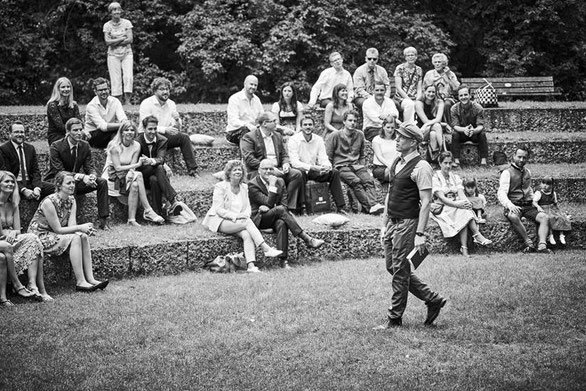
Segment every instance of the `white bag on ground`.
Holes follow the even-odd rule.
[[[215,139],[211,136],[202,134],[194,134],[190,135],[191,144],[202,145],[211,146]]]
[[[319,216],[312,220],[315,223],[327,225],[333,228],[337,228],[345,224],[351,220],[349,218],[335,213],[324,214]]]

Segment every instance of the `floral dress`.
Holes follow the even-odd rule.
[[[20,276],[37,259],[43,258],[43,245],[37,236],[32,233],[23,233],[17,232],[13,241],[7,240],[13,247],[13,258],[16,272]],[[0,222],[1,222],[4,235],[10,237],[10,232],[15,231],[13,228],[13,211],[6,211],[6,208],[3,208],[2,212],[9,212],[0,214]]]
[[[457,208],[450,206],[444,204],[442,212],[438,215],[430,214],[432,219],[438,223],[443,234],[444,238],[450,238],[455,236],[463,229],[467,227],[468,223],[476,218],[473,211],[469,209]],[[454,200],[458,200],[458,190],[463,190],[462,181],[459,176],[450,172],[448,181],[440,171],[436,171],[433,176],[433,194],[437,191],[442,191],[446,197]],[[434,202],[442,202],[434,194]]]
[[[71,196],[64,200],[55,193],[43,199],[34,215],[29,227],[28,232],[38,236],[43,246],[43,250],[45,254],[60,255],[64,253],[69,247],[73,239],[77,233],[69,234],[58,234],[53,232],[44,213],[42,207],[45,203],[49,202],[53,204],[59,221],[62,227],[67,227],[75,197]]]

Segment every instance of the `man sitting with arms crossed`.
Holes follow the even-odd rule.
[[[24,124],[20,121],[15,121],[11,126],[10,140],[0,146],[0,169],[13,173],[17,180],[20,195],[23,199],[39,201],[48,195],[54,193],[54,186],[52,183],[41,181],[41,174],[38,165],[37,153],[33,145],[25,142],[25,129]]]
[[[375,214],[379,214],[383,212],[384,206],[376,202],[376,190],[374,180],[366,168],[365,163],[365,141],[364,134],[360,131],[356,129],[357,117],[357,113],[352,110],[344,113],[344,128],[329,135],[326,140],[326,152],[333,165],[340,173],[341,178],[354,192],[365,213]]]
[[[308,105],[309,109],[313,108],[318,102],[320,107],[325,108],[329,102],[332,102],[332,96],[333,88],[338,84],[342,84],[346,85],[348,94],[348,104],[352,104],[354,93],[354,88],[351,74],[343,68],[343,59],[340,53],[334,52],[329,55],[329,61],[332,66],[322,71],[318,79],[311,89],[310,98]]]
[[[294,168],[291,168],[287,149],[280,134],[275,132],[276,126],[276,116],[271,112],[265,112],[259,116],[257,120],[259,127],[253,131],[246,134],[240,142],[240,147],[243,160],[251,178],[257,175],[261,159],[268,159],[273,162],[275,169],[272,174],[277,176],[283,178],[287,186],[288,210],[294,213],[306,214],[305,207],[305,203],[303,177],[300,171]]]
[[[313,117],[302,117],[301,124],[301,132],[295,134],[289,139],[287,144],[291,165],[302,173],[304,185],[308,179],[318,182],[329,182],[329,188],[337,208],[339,214],[347,214],[344,209],[345,205],[339,171],[332,167],[325,150],[325,144],[323,138],[313,133],[314,129],[314,122]]]
[[[142,124],[145,132],[139,135],[137,141],[141,147],[141,157],[146,158],[145,162],[137,170],[142,172],[145,186],[146,188],[151,190],[152,202],[152,207],[159,216],[164,216],[163,212],[163,195],[169,202],[168,215],[175,215],[181,212],[181,208],[177,203],[177,194],[171,184],[167,173],[164,167],[167,150],[167,138],[157,133],[158,119],[153,116],[148,116],[143,119]]]
[[[260,114],[264,112],[260,99],[255,95],[258,85],[258,79],[253,75],[248,75],[245,79],[244,84],[244,88],[230,97],[228,101],[227,114],[226,139],[231,143],[239,145],[241,138],[247,133],[256,129],[256,120]]]
[[[251,218],[255,225],[260,229],[274,229],[277,236],[277,240],[276,247],[283,252],[280,256],[281,260],[281,266],[285,268],[289,268],[287,259],[288,249],[288,230],[296,237],[300,237],[306,244],[309,248],[318,248],[324,244],[323,240],[314,238],[310,236],[300,227],[295,218],[287,209],[287,194],[284,181],[273,174],[274,168],[274,164],[272,160],[268,159],[262,159],[259,165],[259,175],[252,179],[248,184],[248,189],[252,212],[251,213]]]
[[[181,132],[182,123],[174,101],[169,98],[171,87],[170,80],[160,77],[154,79],[151,85],[154,95],[142,101],[139,110],[139,133],[145,132],[142,123],[143,119],[151,115],[156,117],[159,121],[157,132],[164,135],[167,139],[167,149],[180,148],[188,171],[188,175],[197,177],[197,165],[195,160],[193,148],[189,136],[185,133]]]
[[[106,148],[108,144],[116,134],[120,126],[123,122],[127,121],[127,117],[123,109],[121,102],[116,98],[110,95],[110,86],[108,80],[100,77],[93,81],[93,88],[96,95],[88,104],[86,108],[85,121],[85,131],[90,133],[89,144],[95,148]]]
[[[461,143],[469,141],[478,143],[481,160],[481,166],[487,166],[488,150],[488,144],[484,124],[484,110],[481,105],[470,100],[469,88],[465,85],[461,85],[457,90],[459,102],[451,107],[451,125],[453,129],[451,149],[454,157],[454,167],[459,166]]]
[[[399,113],[393,100],[385,95],[386,93],[385,85],[377,81],[373,91],[374,95],[365,100],[363,104],[363,132],[366,139],[372,141],[376,135],[380,133],[384,121],[391,122],[398,118]]]
[[[94,167],[89,143],[83,140],[83,129],[81,121],[77,118],[71,118],[65,123],[66,133],[66,137],[52,143],[50,149],[50,168],[44,180],[48,182],[53,180],[58,172],[63,171],[74,173],[75,185],[75,195],[88,193],[97,190],[97,203],[98,215],[100,219],[99,227],[102,229],[109,229],[108,221],[109,213],[109,201],[107,180],[98,176]]]
[[[538,212],[537,208],[533,205],[533,190],[531,186],[531,173],[525,166],[529,156],[529,150],[525,147],[518,147],[513,158],[513,163],[501,173],[498,192],[497,194],[499,201],[503,206],[505,215],[524,242],[523,253],[533,252],[534,248],[533,243],[529,237],[521,219],[524,216],[535,222],[538,226],[538,244],[537,251],[545,253],[550,251],[547,247],[546,240],[549,229],[549,220],[547,214],[543,212]]]

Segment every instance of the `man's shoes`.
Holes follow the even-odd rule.
[[[377,215],[383,213],[384,211],[384,206],[381,204],[378,203],[376,204],[370,208],[369,213],[373,215]]]
[[[276,248],[270,247],[269,250],[265,251],[264,253],[265,257],[277,257],[283,253],[283,251],[275,249]]]
[[[98,226],[98,228],[102,230],[109,231],[112,229],[110,225],[109,224],[108,218],[100,218]]]
[[[306,241],[306,243],[307,247],[312,248],[318,248],[322,246],[325,242],[324,240],[311,237]]]
[[[392,319],[393,318],[388,318],[386,323],[380,325],[373,328],[373,330],[384,330],[402,326],[402,318],[398,318]]]
[[[547,249],[547,244],[544,242],[540,242],[538,243],[537,252],[540,253],[551,253],[551,251],[548,247]]]
[[[144,220],[150,221],[157,224],[163,224],[165,223],[165,219],[157,214],[153,209],[144,212],[143,215]]]
[[[445,298],[438,298],[433,301],[431,301],[427,304],[428,308],[427,317],[424,323],[424,325],[430,326],[435,320],[438,316],[441,310],[445,305],[447,301]]]
[[[348,212],[347,212],[342,208],[338,208],[337,213],[340,215],[344,216],[348,216]]]

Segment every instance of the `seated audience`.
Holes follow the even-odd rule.
[[[468,243],[468,229],[472,233],[474,243],[484,246],[490,245],[492,241],[484,237],[480,232],[475,213],[472,209],[472,203],[469,201],[464,193],[464,189],[461,178],[457,175],[451,172],[452,164],[452,154],[449,152],[442,152],[439,157],[440,169],[433,174],[433,200],[434,204],[431,209],[431,218],[438,223],[444,238],[450,238],[459,235],[461,247],[460,252],[465,256],[469,255],[467,243]],[[433,206],[437,206],[441,211],[433,209]]]
[[[257,176],[261,160],[268,159],[272,161],[276,168],[272,174],[283,178],[287,186],[288,204],[287,206],[291,212],[302,214],[306,214],[305,209],[305,202],[303,177],[300,171],[291,167],[287,149],[280,134],[275,132],[276,126],[276,118],[274,114],[270,112],[265,112],[259,116],[257,120],[259,127],[253,131],[248,133],[241,139],[240,144],[241,154],[250,178]]]
[[[292,83],[289,82],[282,85],[280,92],[279,101],[274,103],[271,110],[277,119],[277,128],[283,136],[290,136],[300,131],[301,126],[300,122],[303,115],[303,104],[297,100],[297,93]]]
[[[355,96],[354,103],[357,107],[362,108],[363,102],[372,96],[374,91],[375,85],[380,83],[384,85],[386,90],[386,96],[390,98],[390,81],[386,70],[381,66],[377,65],[379,57],[379,51],[375,48],[370,48],[366,50],[365,63],[356,69],[353,76],[353,80]]]
[[[310,95],[310,99],[308,103],[308,108],[313,108],[318,102],[320,107],[325,108],[333,99],[333,88],[339,84],[345,84],[348,94],[347,103],[351,104],[353,100],[354,88],[351,74],[343,68],[343,58],[339,52],[332,52],[329,56],[331,67],[322,71],[318,79],[311,89]]]
[[[386,91],[385,87],[382,83],[377,83],[373,91],[374,95],[365,100],[362,107],[363,115],[363,132],[366,139],[370,141],[381,131],[383,121],[391,122],[398,118],[399,114],[393,100],[385,95]]]
[[[384,206],[377,202],[375,183],[368,171],[365,164],[365,141],[364,134],[360,131],[356,129],[357,117],[356,111],[350,111],[344,114],[344,128],[333,133],[326,139],[326,152],[333,165],[340,173],[341,178],[353,191],[364,212],[374,214],[381,214],[384,210]]]
[[[459,102],[452,106],[451,111],[451,116],[452,120],[451,125],[453,129],[451,149],[454,156],[454,162],[455,166],[459,166],[461,143],[471,141],[478,144],[482,167],[487,165],[488,151],[488,144],[484,124],[484,111],[481,105],[471,101],[468,86],[462,85],[458,90]]]
[[[324,131],[323,135],[324,139],[330,134],[338,130],[343,128],[343,117],[345,113],[352,110],[352,105],[348,103],[348,92],[347,87],[343,84],[339,84],[334,87],[332,95],[334,99],[326,105],[324,115]]]
[[[157,133],[158,119],[153,116],[148,116],[143,119],[143,124],[144,132],[138,136],[136,140],[140,145],[140,156],[144,157],[142,166],[138,167],[137,170],[142,173],[144,184],[146,189],[150,189],[153,204],[152,206],[156,214],[163,216],[163,196],[167,201],[169,206],[167,215],[175,215],[179,212],[177,202],[180,201],[175,190],[172,186],[167,172],[164,167],[167,150],[167,138]]]
[[[427,72],[423,80],[423,85],[435,85],[437,89],[439,97],[444,100],[445,105],[444,114],[444,121],[451,124],[450,110],[455,101],[453,97],[460,84],[455,74],[449,69],[447,56],[442,53],[435,53],[432,58],[433,69]]]
[[[549,233],[548,237],[550,244],[555,246],[557,243],[554,236],[555,231],[559,233],[559,243],[566,246],[566,235],[571,229],[571,223],[567,215],[559,209],[557,194],[554,189],[554,180],[550,177],[544,177],[541,181],[539,190],[534,193],[533,204],[539,212],[543,212],[547,214],[549,222]]]
[[[413,122],[415,113],[415,100],[422,95],[422,87],[423,73],[422,68],[416,65],[417,55],[417,50],[413,47],[407,47],[403,52],[406,62],[397,66],[394,73],[396,91],[393,99],[398,108],[403,114],[403,122]]]
[[[252,220],[259,229],[273,229],[277,236],[277,249],[283,252],[279,256],[281,260],[281,266],[287,269],[288,265],[287,257],[288,255],[288,230],[295,236],[302,239],[309,248],[318,248],[324,244],[323,240],[314,238],[310,236],[300,227],[295,218],[287,209],[287,194],[284,181],[280,178],[274,175],[274,162],[269,159],[264,159],[260,162],[259,171],[259,175],[254,178],[249,182],[248,191],[252,212]]]
[[[123,109],[121,102],[116,98],[110,95],[110,86],[108,80],[100,77],[93,81],[93,89],[96,96],[87,104],[85,116],[85,130],[89,132],[90,136],[88,141],[90,145],[95,148],[106,148],[108,144],[116,134],[120,126],[123,122],[127,121],[127,117]]]
[[[246,174],[245,168],[240,160],[229,160],[224,169],[225,180],[215,185],[213,193],[213,204],[203,220],[202,224],[214,232],[218,232],[239,237],[243,240],[244,252],[248,267],[248,272],[260,272],[255,265],[255,247],[261,247],[266,257],[277,257],[283,253],[271,247],[265,242],[257,227],[251,220],[251,207],[248,195],[248,187],[245,182]]]
[[[252,75],[248,75],[244,81],[244,88],[231,96],[228,101],[227,114],[226,140],[234,144],[239,145],[241,138],[247,133],[256,129],[256,120],[264,111],[263,107],[259,98],[255,95],[258,85],[258,78]]]
[[[430,161],[437,162],[439,153],[445,150],[444,144],[442,124],[441,124],[444,112],[444,101],[437,94],[437,88],[433,85],[425,86],[422,96],[416,100],[415,104],[418,120],[417,124],[420,128],[424,137],[424,141],[429,143]]]
[[[513,161],[509,168],[503,170],[500,177],[498,193],[497,192],[499,201],[504,208],[504,214],[521,237],[524,243],[523,253],[528,253],[534,251],[534,246],[532,241],[529,237],[521,219],[525,217],[534,221],[538,228],[538,241],[537,251],[544,253],[549,252],[546,241],[549,230],[549,220],[547,214],[539,211],[533,204],[533,190],[531,186],[531,172],[525,166],[529,158],[529,150],[525,147],[518,147],[513,157]]]
[[[108,192],[109,196],[118,198],[124,204],[128,204],[128,225],[141,226],[136,221],[136,214],[138,207],[139,200],[144,210],[143,219],[159,224],[164,223],[164,219],[153,210],[149,203],[144,185],[142,173],[136,170],[145,163],[147,158],[144,156],[140,156],[141,150],[141,146],[139,142],[135,141],[137,134],[137,128],[129,121],[123,123],[113,140],[109,144],[107,148],[107,155],[102,178],[108,180]]]
[[[110,281],[99,281],[94,278],[91,251],[88,236],[93,235],[95,231],[92,223],[77,224],[76,217],[77,205],[74,196],[76,185],[76,181],[73,173],[61,171],[55,175],[55,182],[56,192],[42,200],[29,226],[28,232],[38,235],[44,249],[44,254],[51,255],[60,255],[69,249],[69,256],[76,281],[76,290],[83,292],[92,292],[98,289],[104,290]]]
[[[31,293],[36,299],[44,302],[54,300],[47,293],[44,283],[43,260],[43,246],[38,237],[31,233],[21,233],[19,206],[19,194],[15,176],[9,171],[0,171],[0,233],[2,253],[7,263],[7,269],[15,288],[16,293],[26,297]],[[27,269],[28,287],[24,288],[18,279],[18,275],[23,274]]]
[[[67,137],[52,143],[50,150],[50,165],[49,170],[44,179],[46,181],[52,181],[60,171],[67,171],[74,174],[75,186],[74,195],[85,194],[93,191],[97,191],[97,203],[98,215],[100,219],[99,228],[108,230],[109,204],[108,185],[106,180],[98,177],[93,164],[91,152],[88,142],[82,140],[83,136],[81,119],[73,118],[66,122]]]
[[[142,101],[139,110],[139,132],[144,132],[142,125],[142,120],[148,116],[155,116],[159,121],[157,129],[158,133],[163,134],[167,139],[167,149],[180,148],[182,154],[188,171],[188,175],[197,177],[197,166],[194,155],[194,151],[188,134],[182,131],[182,122],[176,107],[176,103],[169,98],[170,91],[172,86],[169,80],[165,78],[159,77],[154,79],[151,85],[151,89],[154,95]]]
[[[305,116],[301,121],[301,131],[290,138],[287,144],[291,165],[302,173],[304,185],[309,180],[320,182],[328,182],[330,191],[333,197],[339,214],[347,214],[344,210],[345,204],[339,171],[332,167],[325,150],[325,144],[323,138],[314,133],[314,121],[312,117]]]
[[[396,133],[396,122],[393,120],[389,121],[383,121],[383,125],[380,131],[379,135],[375,136],[372,141],[373,157],[373,166],[372,175],[383,185],[383,189],[386,193],[390,179],[390,169],[400,154],[397,149],[395,137]]]
[[[58,140],[62,139],[66,134],[66,130],[65,125],[69,119],[76,118],[81,119],[79,108],[73,97],[73,90],[72,85],[69,79],[65,77],[61,77],[56,82],[53,88],[51,96],[47,103],[47,115],[48,127],[47,136],[49,145]]]
[[[54,188],[50,183],[42,181],[35,148],[32,144],[25,142],[25,129],[24,124],[20,121],[16,121],[11,125],[10,140],[0,145],[0,168],[9,171],[16,177],[20,198],[22,199],[39,201],[46,196],[52,193]]]

